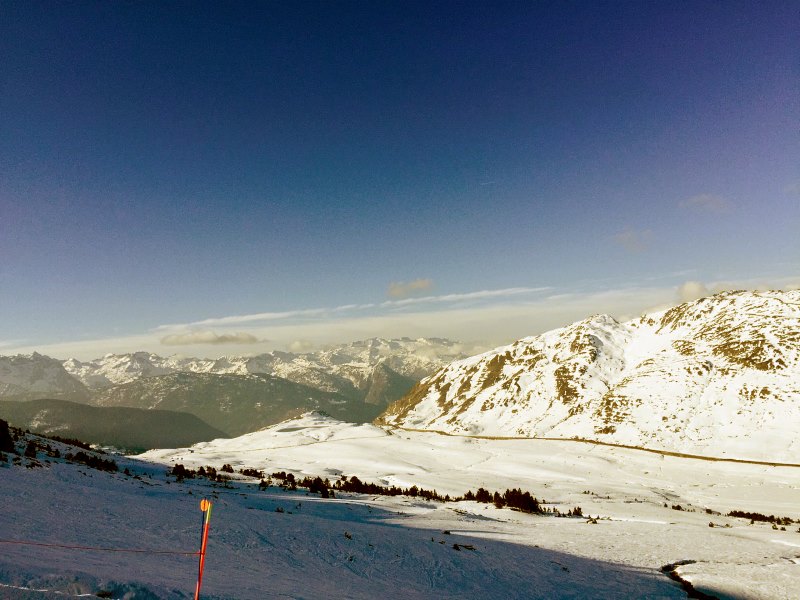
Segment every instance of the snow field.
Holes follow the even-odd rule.
[[[519,486],[563,511],[581,505],[584,513],[611,518],[591,526],[579,520],[533,517],[483,504],[464,503],[457,513],[455,505],[440,506],[435,514],[478,523],[482,526],[441,525],[471,537],[495,539],[643,569],[654,569],[681,560],[696,560],[695,564],[678,568],[698,588],[723,594],[736,589],[748,598],[792,598],[800,577],[800,535],[797,524],[775,532],[768,524],[721,516],[734,509],[800,519],[800,469],[681,458],[569,441],[529,440],[488,440],[342,424],[318,415],[307,415],[294,421],[231,440],[219,440],[182,450],[149,452],[147,459],[193,466],[228,463],[272,471],[285,470],[300,475],[320,475],[333,478],[342,473],[385,485],[418,486],[457,496],[481,486],[493,491]],[[434,514],[406,516],[424,526]],[[775,582],[765,586],[762,574],[775,573]],[[322,429],[328,441],[318,443]],[[728,577],[735,565],[736,578]],[[672,510],[673,504],[689,510]],[[376,497],[377,504],[390,501]]]
[[[800,582],[800,535],[797,523],[780,532],[767,524],[705,513],[706,508],[721,514],[735,509],[800,518],[800,469],[694,460],[568,441],[471,439],[347,424],[313,414],[238,438],[208,442],[186,449],[153,451],[136,458],[119,458],[120,470],[128,466],[140,479],[57,462],[38,468],[0,466],[0,538],[81,545],[195,551],[199,545],[201,496],[214,500],[203,599],[311,598],[520,598],[686,598],[686,593],[659,570],[665,565],[692,560],[677,571],[698,589],[721,598],[794,598]],[[112,590],[118,598],[191,598],[196,574],[195,556],[106,553],[2,544],[0,548],[0,584],[79,593]],[[329,500],[274,488],[259,492],[255,481],[239,477],[225,486],[192,479],[179,483],[164,474],[177,461],[188,467],[222,464],[335,478],[343,473],[386,485],[418,486],[454,495],[483,486],[491,491],[520,487],[562,511],[581,505],[584,514],[601,517],[595,525],[584,520],[525,514],[474,502],[440,503],[411,498],[340,494]],[[37,594],[2,587],[3,598],[64,598],[50,591]]]

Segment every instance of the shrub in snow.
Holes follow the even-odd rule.
[[[33,440],[29,440],[24,453],[24,456],[28,458],[36,458],[37,448],[36,444]]]
[[[189,469],[186,469],[183,464],[178,463],[174,465],[170,473],[171,475],[175,476],[178,482],[182,481],[185,478],[192,478],[195,476],[195,472]]]
[[[253,468],[244,468],[240,469],[239,473],[245,476],[251,477],[263,480],[264,478],[264,472]]]

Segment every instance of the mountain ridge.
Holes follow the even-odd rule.
[[[761,456],[776,451],[784,462],[797,462],[798,450],[790,424],[800,421],[800,291],[783,292],[725,292],[623,323],[601,314],[451,364],[423,380],[406,396],[390,406],[376,421],[384,425],[476,435],[579,438],[642,447],[655,447],[695,454]]]

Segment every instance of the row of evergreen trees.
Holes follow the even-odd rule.
[[[581,506],[572,508],[566,513],[562,513],[556,508],[549,509],[543,506],[544,500],[540,501],[529,493],[518,488],[508,489],[502,494],[496,491],[493,494],[481,487],[473,494],[470,490],[462,497],[455,500],[470,500],[482,503],[492,503],[498,508],[508,507],[523,512],[539,514],[554,514],[555,516],[578,517],[584,517]]]
[[[520,489],[508,489],[503,493],[496,492],[492,494],[483,488],[479,488],[476,493],[469,491],[462,496],[452,497],[448,494],[442,496],[437,491],[420,488],[416,485],[406,488],[395,486],[383,486],[373,483],[363,482],[356,476],[347,477],[343,475],[332,484],[328,479],[306,477],[298,482],[291,473],[279,472],[272,474],[272,478],[297,486],[308,488],[311,493],[319,492],[324,497],[328,497],[325,492],[333,496],[334,490],[344,492],[390,496],[404,496],[442,502],[474,501],[484,503],[493,503],[499,508],[508,507],[523,512],[537,514],[544,514],[548,511],[542,507],[542,503],[528,492]],[[577,516],[581,515],[580,508],[570,510],[568,514]]]
[[[103,459],[93,454],[88,454],[83,451],[77,451],[79,452],[65,454],[65,459],[71,462],[77,462],[82,463],[92,468],[103,471],[112,472],[116,472],[119,470],[116,462],[112,459]]]
[[[296,478],[294,474],[283,471],[275,472],[268,476],[263,471],[251,468],[244,468],[237,471],[242,475],[260,479],[259,487],[264,490],[275,482],[284,489],[295,490],[299,487],[307,489],[311,493],[318,493],[323,498],[335,498],[335,492],[342,492],[389,496],[403,496],[441,502],[475,501],[481,503],[492,503],[498,508],[506,507],[523,512],[534,514],[553,514],[557,516],[568,516],[583,517],[582,509],[576,506],[563,514],[556,508],[550,509],[543,507],[544,503],[527,491],[523,491],[519,488],[507,489],[501,494],[498,490],[493,493],[481,487],[476,492],[468,491],[462,496],[451,497],[448,493],[443,496],[435,490],[424,489],[415,485],[405,488],[393,485],[387,486],[362,481],[356,476],[348,477],[344,475],[332,483],[328,478],[314,477]],[[196,470],[188,469],[181,464],[175,464],[170,473],[179,480],[196,477],[206,477],[213,481],[223,481],[227,478],[221,475],[212,467],[200,467]],[[226,463],[219,471],[227,473],[234,473],[232,466]]]
[[[175,476],[178,481],[181,481],[185,479],[192,479],[197,477],[206,478],[212,481],[223,481],[224,479],[222,475],[220,475],[214,467],[210,466],[205,467],[201,466],[195,470],[187,468],[182,464],[176,463],[168,474]]]
[[[469,490],[463,497],[464,500],[472,500],[482,503],[492,503],[498,508],[506,507],[529,513],[541,514],[545,512],[539,500],[526,491],[524,493],[520,488],[512,489],[508,489],[502,494],[496,491],[492,494],[481,486],[474,495]]]
[[[749,519],[753,522],[757,521],[762,522],[768,522],[780,525],[790,525],[794,522],[792,518],[786,517],[777,517],[773,515],[765,515],[760,513],[737,510],[734,510],[729,512],[727,516]]]

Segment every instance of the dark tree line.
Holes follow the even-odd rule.
[[[473,494],[471,490],[466,493],[463,497],[455,500],[470,500],[481,503],[492,503],[498,508],[502,508],[506,507],[523,512],[537,514],[543,514],[548,511],[543,509],[540,501],[529,493],[518,488],[512,489],[508,489],[503,493],[497,492],[491,493],[487,490],[481,487]]]
[[[91,468],[103,471],[112,472],[118,472],[118,466],[116,462],[110,459],[106,460],[82,451],[79,451],[73,454],[69,453],[64,455],[64,458],[68,461],[82,463]]]
[[[549,509],[543,506],[545,502],[538,499],[529,492],[519,488],[507,489],[503,492],[496,491],[493,493],[481,487],[476,492],[468,491],[462,496],[452,497],[448,494],[443,496],[435,490],[424,489],[415,485],[405,488],[393,485],[387,486],[362,481],[356,476],[348,477],[344,475],[333,482],[326,478],[307,476],[300,479],[290,472],[283,471],[275,472],[268,476],[263,471],[251,468],[245,468],[238,470],[242,475],[260,479],[259,488],[263,491],[275,481],[281,487],[288,490],[305,489],[324,498],[335,498],[335,492],[343,492],[387,496],[404,496],[440,502],[474,501],[487,504],[492,503],[498,508],[507,508],[533,514],[550,514],[555,516],[584,517],[581,507],[574,507],[564,514],[556,508]],[[175,464],[169,473],[180,480],[187,478],[204,477],[212,481],[223,481],[227,478],[212,467],[200,467],[196,470],[189,469],[181,464]],[[234,473],[231,464],[225,464],[219,471],[227,473]]]
[[[48,435],[47,438],[68,445],[76,446],[85,450],[95,451],[90,444],[84,442],[80,440],[72,438],[65,438],[55,435]]]
[[[755,512],[749,512],[737,510],[734,510],[729,512],[727,516],[749,519],[752,521],[767,522],[774,523],[780,525],[790,525],[795,521],[788,517],[777,517],[773,515],[766,515]]]
[[[449,496],[443,497],[434,490],[428,490],[420,488],[415,485],[408,488],[401,488],[397,486],[383,486],[373,483],[362,482],[358,477],[354,476],[348,478],[344,475],[330,487],[340,491],[375,495],[419,497],[428,500],[443,502],[452,500]]]
[[[182,463],[178,463],[167,473],[176,477],[178,481],[182,481],[184,479],[193,479],[197,477],[209,479],[211,481],[224,481],[223,476],[219,474],[215,468],[211,466],[202,467],[202,466],[195,470],[187,468]]]
[[[324,495],[326,489],[330,495],[334,490],[345,492],[389,496],[406,496],[441,502],[474,501],[484,503],[493,503],[499,508],[507,507],[523,512],[535,514],[544,514],[550,512],[542,507],[542,503],[528,492],[520,489],[508,489],[503,493],[496,492],[493,494],[483,488],[479,488],[476,493],[469,491],[461,497],[442,496],[435,490],[428,490],[415,485],[408,488],[403,488],[396,486],[383,486],[373,483],[363,482],[356,476],[347,477],[343,475],[340,479],[331,484],[328,479],[323,480],[319,477],[312,479],[308,477],[298,481],[291,473],[279,472],[272,474],[272,478],[282,481],[290,486],[308,488],[310,492],[318,492]],[[582,516],[582,510],[577,506],[566,514],[570,516]],[[552,513],[561,515],[555,508]]]

